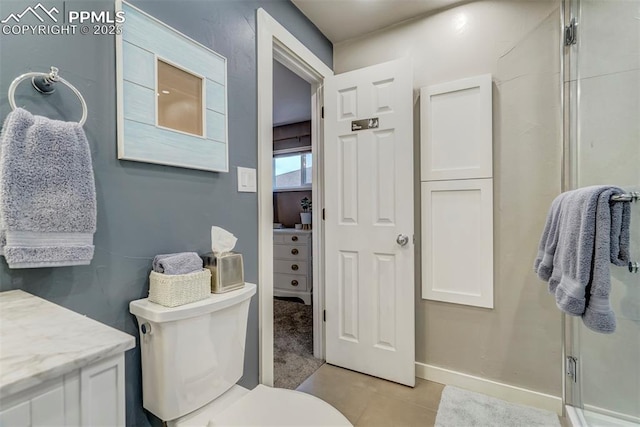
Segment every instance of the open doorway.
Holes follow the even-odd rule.
[[[259,234],[258,278],[259,286],[260,374],[260,383],[274,386],[274,313],[273,309],[274,287],[274,202],[273,179],[274,174],[273,147],[273,89],[274,59],[310,85],[311,109],[310,137],[312,149],[311,163],[312,211],[312,227],[310,235],[313,259],[311,260],[313,329],[319,332],[313,335],[313,353],[316,358],[324,359],[324,329],[323,316],[324,302],[323,253],[322,246],[324,237],[322,220],[323,192],[322,152],[319,145],[322,138],[321,114],[322,86],[325,78],[333,74],[330,69],[263,9],[259,9],[257,13],[258,47],[258,194]]]
[[[313,151],[311,141],[311,85],[279,62],[273,60],[273,243],[274,276],[273,280],[274,380],[274,387],[295,389],[325,362],[320,358],[315,358],[313,352],[313,339],[320,331],[314,330],[312,297],[314,293],[313,272],[312,215],[313,185]]]

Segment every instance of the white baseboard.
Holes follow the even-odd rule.
[[[420,378],[447,385],[450,385],[502,399],[514,403],[527,405],[554,412],[560,415],[562,414],[562,398],[530,390],[471,375],[435,366],[416,362],[416,376]]]

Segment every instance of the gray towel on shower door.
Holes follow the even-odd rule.
[[[614,333],[616,325],[615,316],[610,307],[609,298],[611,284],[609,264],[624,265],[629,261],[629,239],[630,207],[628,203],[610,202],[611,196],[624,192],[620,188],[609,186],[592,186],[564,193],[554,200],[549,213],[534,266],[535,270],[539,277],[549,283],[549,291],[555,294],[556,303],[559,308],[570,315],[581,316],[586,326],[595,331],[605,333]]]
[[[585,311],[582,317],[584,324],[593,331],[604,333],[613,333],[616,328],[616,319],[610,305],[609,297],[611,292],[611,282],[610,263],[619,266],[627,266],[630,258],[629,253],[631,205],[627,202],[611,202],[611,197],[617,194],[621,194],[624,190],[614,187],[603,191],[600,195],[596,212],[596,222],[595,243],[592,276]]]
[[[549,282],[553,272],[553,261],[558,242],[559,233],[560,211],[562,201],[568,193],[562,193],[553,201],[546,219],[545,227],[541,238],[537,256],[534,263],[534,270],[540,279],[549,283],[549,291],[554,294],[557,284]]]
[[[96,229],[96,201],[95,186],[89,145],[81,125],[74,122],[65,122],[34,115],[19,107],[7,116],[0,137],[0,222],[4,256],[10,268],[30,268],[89,264],[94,254],[93,235]]]

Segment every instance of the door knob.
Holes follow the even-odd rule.
[[[396,243],[401,246],[405,246],[409,241],[409,237],[405,235],[401,234],[399,234],[396,239]]]

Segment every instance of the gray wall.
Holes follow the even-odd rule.
[[[155,254],[188,250],[204,252],[210,248],[210,226],[215,224],[232,231],[239,239],[237,249],[244,254],[246,280],[255,282],[257,278],[257,194],[236,192],[236,166],[257,167],[256,10],[261,6],[328,65],[332,67],[332,44],[287,0],[244,1],[175,1],[134,1],[135,5],[180,31],[228,58],[228,85],[230,174],[214,173],[116,160],[115,46],[113,36],[70,35],[44,36],[0,35],[0,116],[4,119],[10,110],[6,96],[9,84],[18,75],[27,71],[48,70],[50,65],[59,66],[62,76],[78,87],[88,103],[89,116],[84,128],[91,146],[96,180],[98,204],[98,228],[95,237],[95,257],[90,266],[21,270],[9,270],[4,260],[0,260],[0,290],[22,289],[136,336],[137,324],[128,311],[128,302],[146,296],[151,259]],[[18,88],[17,102],[34,113],[67,120],[76,120],[81,116],[78,104],[71,94],[63,89],[45,99],[31,89],[26,81]],[[126,353],[127,424],[145,426],[158,421],[142,410],[140,354],[137,348]],[[240,383],[251,388],[258,383],[258,338],[257,297],[251,303],[244,376]],[[113,10],[113,1],[66,1],[66,10]],[[1,1],[0,10],[2,18],[13,12],[20,12],[33,1]],[[55,5],[62,11],[62,1],[42,2],[48,7]]]

